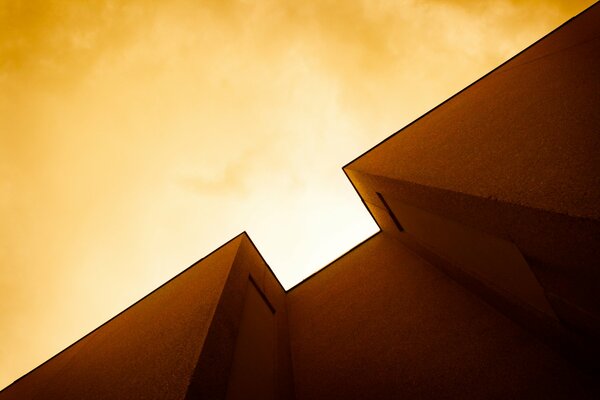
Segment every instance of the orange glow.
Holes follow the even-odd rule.
[[[378,230],[340,167],[594,2],[586,1],[431,1],[187,1],[149,2],[97,1],[88,2],[0,0],[0,344],[0,387],[4,387],[237,234],[246,229],[284,287],[288,289]]]

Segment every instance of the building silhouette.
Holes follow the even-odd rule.
[[[600,272],[600,5],[593,6],[344,167],[346,174],[382,230],[286,293],[246,234],[240,234],[144,298],[0,392],[0,399],[293,399],[500,398],[549,399],[599,398]]]

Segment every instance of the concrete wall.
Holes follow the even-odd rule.
[[[600,80],[597,73],[600,67],[600,5],[596,4],[528,49],[457,94],[348,165],[350,169],[433,187],[579,217],[600,219],[600,161],[598,128],[600,124]]]
[[[131,307],[5,389],[0,394],[1,400],[54,399],[226,399],[254,398],[269,399],[293,399],[293,385],[289,345],[285,293],[246,234],[241,234]]]
[[[50,360],[34,370],[0,393],[0,400],[52,399],[135,399],[144,398],[183,399],[186,394],[190,378],[203,346],[225,283],[243,238],[239,236],[105,324]]]
[[[186,399],[214,399],[258,398],[270,398],[287,399],[293,397],[293,386],[288,334],[287,315],[284,291],[248,237],[244,234],[230,274],[224,288],[189,387]],[[270,371],[255,371],[256,368],[266,368]]]
[[[571,21],[423,116],[346,166],[345,171],[384,231],[395,232],[394,224],[387,220],[379,193],[392,204],[397,217],[406,221],[408,234],[424,248],[416,251],[437,257],[472,283],[471,288],[487,286],[489,295],[502,303],[512,317],[530,325],[541,334],[558,319],[559,325],[552,334],[566,353],[575,354],[586,364],[600,368],[600,305],[597,294],[600,283],[600,146],[600,78],[600,4],[596,4]],[[480,242],[475,236],[461,241],[447,235],[451,230],[466,239],[470,231],[517,248],[528,267],[506,260],[505,266],[468,259],[475,254],[470,247]],[[517,274],[514,279],[525,286],[519,287],[506,275],[509,270]],[[455,223],[461,224],[457,229],[449,228]],[[542,294],[534,287],[539,283]]]
[[[590,380],[540,341],[443,273],[417,256],[389,235],[380,233],[288,293],[290,334],[297,400],[333,398],[356,399],[391,398],[592,398]]]
[[[600,285],[600,180],[600,112],[600,56],[600,4],[413,123],[344,169],[383,231],[286,294],[246,234],[241,235],[0,393],[0,399],[225,399],[258,398],[262,399],[511,398],[600,398],[595,380],[576,368],[537,338],[555,335],[591,358],[597,367],[600,312],[597,290]]]
[[[246,297],[238,334],[236,341],[226,397],[228,400],[253,398],[257,399],[272,400],[276,398],[276,354],[277,332],[275,322],[275,311],[250,279],[247,286]]]

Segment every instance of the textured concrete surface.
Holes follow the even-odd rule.
[[[245,232],[229,242],[143,299],[10,386],[0,393],[0,399],[19,399],[213,399],[240,398],[240,393],[255,394],[260,398],[292,399],[293,391],[284,292]],[[249,355],[258,367],[271,369],[257,374],[251,379],[241,379],[239,374],[249,369]]]
[[[600,4],[580,16],[350,164],[344,170],[383,230],[286,294],[246,234],[238,236],[148,296],[1,392],[0,399],[216,399],[261,398],[265,399],[518,398],[570,399],[600,398],[597,376],[589,375],[540,340],[545,329],[557,331],[551,334],[595,358],[600,335],[600,302],[596,301],[600,282],[600,113]]]
[[[576,345],[600,355],[600,304],[596,295],[600,286],[600,137],[600,74],[600,5],[597,4],[517,56],[346,166],[345,171],[371,211],[385,209],[377,193],[392,201],[415,207],[514,244],[522,254],[543,290],[543,294]],[[393,233],[394,228],[383,226],[390,222],[379,212],[375,216],[383,229]],[[434,241],[434,231],[429,236],[420,233],[421,244]]]
[[[250,348],[236,348],[237,345],[265,348],[264,344],[259,337],[253,336],[255,332],[251,329],[243,329],[241,333],[249,336],[238,338],[244,316],[244,309],[249,298],[246,291],[256,289],[273,310],[274,324],[263,318],[258,318],[254,321],[269,325],[254,328],[260,330],[275,329],[271,333],[272,337],[276,338],[273,364],[275,369],[272,389],[276,398],[285,399],[293,396],[291,363],[287,333],[287,317],[284,291],[246,234],[243,233],[237,254],[212,320],[208,334],[190,383],[185,399],[225,399],[229,391],[232,399],[243,389],[231,388],[231,384],[248,384],[245,380],[235,379],[231,382],[231,368],[235,361],[236,353],[254,352],[257,357],[264,359],[267,355]],[[250,390],[272,390],[263,385],[243,387]],[[241,363],[236,366],[244,368],[245,361],[241,359]],[[255,283],[250,285],[250,278]]]
[[[597,131],[600,124],[600,80],[597,73],[600,69],[600,6],[596,5],[515,58],[405,128],[349,165],[352,170],[376,171],[383,176],[446,189],[576,216],[600,219],[600,136]]]
[[[225,245],[61,353],[28,374],[0,393],[0,399],[137,399],[141,398],[184,399],[193,369],[196,364],[227,277],[243,237],[239,236]]]
[[[430,250],[447,260],[454,265],[459,265],[476,278],[485,282],[510,296],[514,296],[529,306],[551,317],[556,318],[554,313],[545,296],[543,290],[520,251],[514,244],[506,240],[466,226],[450,219],[426,211],[418,207],[412,206],[392,198],[388,198],[386,202],[392,215],[396,216],[402,222],[403,228]]]
[[[235,350],[228,385],[226,399],[230,400],[239,399],[258,399],[271,400],[276,398],[276,350],[275,345],[277,341],[276,335],[275,318],[273,311],[252,282],[248,280],[248,287],[246,291],[246,298],[239,331],[236,339]]]
[[[288,292],[291,340],[297,399],[452,398],[563,398],[594,398],[590,379],[527,332],[441,272],[405,248],[385,233],[380,233],[307,281]]]
[[[351,169],[420,184],[586,218],[600,219],[600,136],[597,131],[600,124],[600,80],[597,75],[600,68],[600,6],[596,5],[510,61],[408,126],[349,165]]]

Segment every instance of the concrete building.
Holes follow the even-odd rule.
[[[286,293],[244,232],[117,316],[0,392],[0,399],[350,399],[425,398],[599,398],[600,263],[600,5],[595,5],[344,167],[345,172],[382,230]]]

